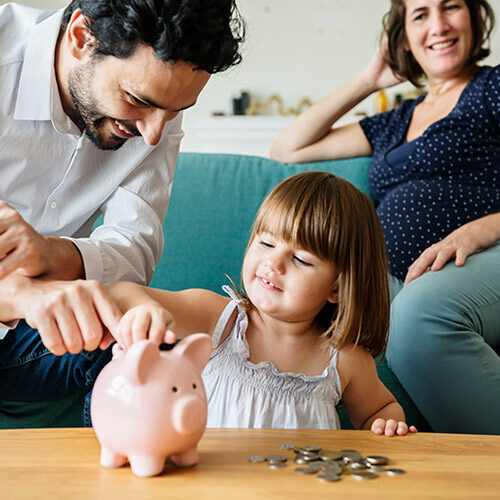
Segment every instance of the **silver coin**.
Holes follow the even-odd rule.
[[[315,446],[310,445],[306,446],[302,446],[300,449],[305,452],[319,453],[322,449],[320,446]]]
[[[388,475],[397,475],[406,473],[406,471],[402,469],[398,468],[386,468],[385,471]]]
[[[287,465],[283,462],[277,462],[272,461],[268,462],[268,467],[272,469],[275,469],[287,467],[285,466]]]
[[[334,462],[323,462],[325,463],[321,464],[321,469],[326,473],[334,473],[339,475],[343,474],[344,470],[341,466]]]
[[[317,476],[318,480],[322,481],[323,482],[329,482],[338,481],[340,480],[340,476],[336,474],[332,473],[324,473]]]
[[[373,465],[374,466],[370,466],[369,470],[377,472],[386,472],[387,469],[385,467],[381,466],[377,466]]]
[[[255,455],[257,456],[252,456],[248,457],[248,461],[253,462],[251,463],[256,463],[265,462],[266,460],[267,459],[263,456],[261,456]]]
[[[308,462],[315,461],[317,461],[321,459],[319,454],[315,453],[310,453],[312,454],[304,454],[300,456],[304,457],[302,458]]]
[[[348,463],[347,466],[350,470],[363,470],[368,469],[368,467],[364,461],[354,461]]]
[[[352,476],[353,477],[358,480],[374,479],[375,478],[379,476],[376,472],[368,470],[354,470],[350,472]]]
[[[331,460],[338,460],[342,458],[341,453],[337,450],[322,450],[319,454],[322,460],[328,461]]]
[[[295,472],[303,474],[314,474],[318,472],[318,469],[314,468],[306,467],[297,467],[296,469],[295,467]]]
[[[294,462],[298,463],[299,464],[307,464],[308,462],[304,459],[302,455],[298,455],[294,458]]]
[[[289,450],[294,450],[296,448],[295,445],[291,444],[280,444],[279,447],[280,449]]]
[[[343,458],[343,461],[346,463],[357,461],[361,461],[363,458],[358,452],[354,451],[345,451],[341,450],[341,454]]]
[[[272,462],[285,462],[289,459],[284,455],[270,454],[272,455],[268,455],[265,457],[267,461]]]
[[[388,464],[389,460],[390,459],[384,456],[374,455],[370,455],[365,457],[366,461],[373,465],[384,465]]]

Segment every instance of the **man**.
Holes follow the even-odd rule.
[[[0,161],[1,170],[0,201],[0,319],[11,331],[4,329],[0,343],[1,399],[23,399],[15,382],[21,378],[12,368],[48,355],[39,340],[55,355],[105,348],[111,342],[107,331],[115,328],[121,314],[101,286],[122,279],[148,284],[163,248],[162,224],[167,207],[181,137],[181,111],[193,106],[212,73],[223,71],[241,60],[238,50],[244,28],[233,0],[73,0],[64,11],[47,12],[11,4],[0,7]],[[99,214],[103,214],[103,225],[91,231]],[[94,353],[84,353],[92,363]],[[18,318],[27,319],[16,327]],[[86,279],[70,284],[67,280]]]

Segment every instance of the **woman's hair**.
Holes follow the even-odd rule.
[[[172,63],[179,61],[192,63],[198,69],[213,73],[223,71],[241,61],[241,56],[238,51],[244,36],[244,23],[233,0],[73,0],[65,9],[61,26],[61,31],[65,30],[74,11],[78,8],[88,20],[88,27],[95,39],[95,55],[110,55],[123,59],[130,57],[140,43],[153,47],[156,58]]]
[[[425,74],[411,52],[405,49],[406,34],[405,29],[406,9],[405,0],[391,0],[391,8],[385,15],[383,19],[383,37],[387,37],[388,48],[387,62],[394,73],[406,79],[419,88],[423,86],[421,79]],[[490,54],[489,44],[490,38],[495,22],[494,11],[487,0],[464,0],[470,14],[473,39],[471,51],[466,63],[469,68]]]
[[[327,303],[319,314],[317,318],[330,342],[337,348],[349,343],[361,344],[375,357],[385,352],[389,319],[388,266],[382,228],[373,204],[368,197],[348,182],[327,172],[314,171],[297,174],[281,182],[265,199],[256,216],[249,245],[258,234],[270,229],[272,220],[272,232],[279,238],[299,246],[332,263],[338,275],[337,282],[332,284],[332,291],[336,289],[340,298],[337,304]]]

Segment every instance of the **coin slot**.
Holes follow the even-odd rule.
[[[178,389],[175,385],[174,387],[173,385],[172,390],[174,393],[178,391]]]

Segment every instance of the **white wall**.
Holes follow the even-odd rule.
[[[222,74],[214,75],[200,97],[196,106],[186,112],[184,149],[190,149],[191,132],[197,120],[209,116],[214,111],[231,112],[231,98],[246,90],[262,99],[276,92],[281,95],[287,106],[296,106],[301,98],[306,96],[315,101],[346,82],[364,67],[376,47],[381,28],[381,19],[390,4],[389,0],[237,0],[241,12],[247,21],[247,40],[243,52],[244,60],[241,65]],[[495,31],[492,42],[493,54],[485,63],[500,64],[500,0],[489,0],[497,15],[499,27]],[[58,8],[66,5],[69,1],[55,0],[25,0],[21,2],[42,8]],[[359,106],[370,113],[373,109],[373,103],[371,99]]]

